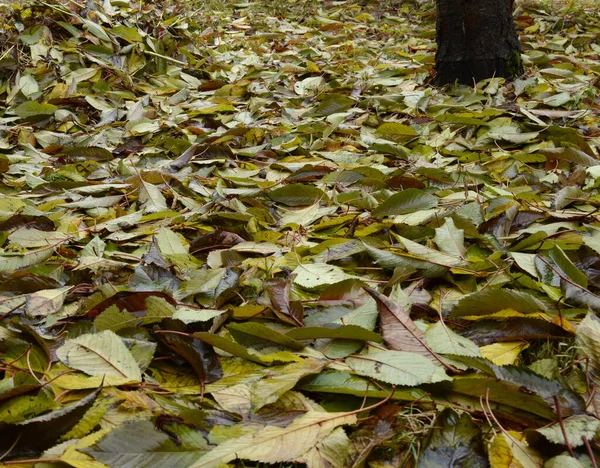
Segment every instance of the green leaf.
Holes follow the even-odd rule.
[[[328,393],[338,395],[351,395],[360,397],[385,398],[392,394],[391,398],[394,400],[411,401],[430,401],[429,397],[426,392],[417,388],[398,388],[392,393],[391,389],[373,386],[368,379],[346,372],[325,371],[302,380],[299,389],[311,392]]]
[[[557,266],[563,274],[565,276],[572,281],[583,288],[587,288],[588,284],[588,280],[586,275],[574,265],[561,248],[556,246],[549,250],[548,255],[550,258]]]
[[[429,209],[437,206],[438,202],[437,198],[420,189],[411,188],[397,193],[393,195],[372,211],[373,216],[380,218],[411,213]]]
[[[168,210],[168,206],[165,198],[158,187],[142,180],[139,191],[139,200],[142,206],[144,213],[156,213]]]
[[[21,228],[10,234],[8,238],[10,242],[25,248],[33,248],[53,246],[61,244],[74,237],[72,234],[55,231],[44,231],[33,228]]]
[[[412,128],[398,122],[386,122],[379,126],[376,131],[376,134],[386,139],[394,141],[400,141],[414,138],[419,136],[419,133]]]
[[[593,381],[596,386],[600,385],[600,321],[594,313],[589,312],[577,328],[576,337],[576,343],[583,358],[589,359],[589,373]],[[600,411],[600,395],[594,392],[592,402],[595,412]]]
[[[120,337],[110,330],[105,330],[98,333],[85,334],[65,342],[56,352],[58,358],[71,368],[80,370],[91,376],[107,376],[107,383],[115,385],[120,384],[140,382],[142,378],[140,368]]]
[[[572,162],[585,167],[593,167],[598,165],[598,161],[584,152],[578,149],[570,147],[560,147],[556,148],[546,148],[540,149],[537,151],[550,159],[555,159],[555,160]]]
[[[274,368],[272,374],[253,384],[250,391],[251,397],[252,408],[256,411],[265,406],[275,402],[288,391],[295,387],[300,379],[309,375],[316,374],[322,371],[326,363],[323,359],[322,361],[312,358],[308,358],[297,362]]]
[[[544,468],[587,468],[589,465],[581,462],[574,458],[569,455],[560,455],[547,460],[544,464]]]
[[[22,422],[42,414],[47,413],[53,410],[58,406],[54,400],[46,393],[41,392],[36,395],[18,395],[11,398],[0,407],[0,420],[5,423],[12,424]]]
[[[436,250],[412,241],[412,240],[399,236],[400,241],[402,242],[409,253],[421,259],[437,265],[447,267],[456,266],[465,262],[462,258],[453,256]]]
[[[245,347],[235,342],[221,336],[206,332],[196,332],[193,336],[213,346],[233,355],[259,364],[268,365],[274,365],[298,361],[302,359],[289,352],[285,351],[268,354],[261,354],[253,350],[251,351]]]
[[[409,386],[414,386],[426,383],[433,383],[451,379],[446,375],[442,367],[433,364],[430,360],[423,356],[418,354],[389,350],[391,351],[382,351],[346,358],[346,364],[351,367],[354,372],[360,375],[373,378],[391,384]]]
[[[139,33],[137,29],[120,25],[118,25],[113,27],[110,31],[113,34],[131,43],[139,42],[143,42],[143,36]]]
[[[101,391],[101,387],[74,403],[52,412],[16,424],[0,425],[0,452],[11,457],[30,456],[38,454],[52,446],[61,436],[69,431],[77,424],[94,403]]]
[[[156,235],[155,238],[160,253],[167,256],[172,255],[187,255],[188,251],[182,242],[182,238],[170,229],[165,228],[161,228]]]
[[[458,257],[464,258],[466,250],[464,244],[464,230],[460,229],[457,229],[452,218],[446,218],[443,226],[435,229],[436,234],[434,239],[438,247],[445,253]]]
[[[359,326],[353,325],[343,325],[336,327],[309,327],[295,328],[286,333],[286,336],[299,340],[306,340],[326,338],[335,339],[343,339],[382,342],[382,338],[376,333]]]
[[[298,285],[308,289],[312,289],[337,283],[349,279],[360,278],[357,276],[346,274],[341,268],[334,265],[330,265],[325,263],[316,263],[312,264],[303,264],[298,266],[293,272],[295,276],[293,282]]]
[[[64,154],[71,158],[77,158],[88,159],[98,161],[109,161],[114,159],[112,152],[104,148],[93,146],[87,147],[75,147],[67,149]]]
[[[35,101],[28,101],[21,104],[14,109],[15,114],[22,119],[27,119],[33,117],[43,116],[48,115],[52,115],[59,109],[57,106],[50,104],[42,104]]]
[[[45,289],[37,291],[28,296],[26,310],[29,316],[47,316],[57,312],[61,309],[68,294],[73,288],[68,286],[63,288],[51,289]]]
[[[302,96],[307,96],[312,95],[322,89],[326,87],[327,84],[325,79],[321,76],[314,77],[309,77],[295,83],[294,86],[294,91],[298,94]]]
[[[399,268],[416,270],[417,269],[427,269],[433,267],[430,263],[412,258],[407,256],[399,255],[382,249],[378,249],[365,243],[365,248],[369,254],[377,264],[384,268],[392,269]]]
[[[507,382],[503,382],[494,377],[486,377],[479,374],[475,376],[455,376],[452,382],[451,389],[445,388],[442,394],[437,394],[435,398],[449,405],[457,404],[477,404],[482,398],[503,406],[503,413],[515,417],[518,413],[520,418],[531,424],[535,421],[544,423],[554,419],[554,409],[540,397],[532,393],[524,392],[521,386]],[[465,402],[465,397],[469,397],[470,403]]]
[[[240,343],[244,343],[244,337],[250,337],[248,344],[250,344],[254,341],[265,342],[272,345],[276,343],[277,344],[291,348],[295,350],[301,350],[306,346],[292,337],[288,334],[281,333],[272,328],[257,322],[247,322],[243,323],[231,323],[227,328],[231,335]]]
[[[342,112],[353,106],[356,102],[352,99],[344,95],[338,94],[330,94],[315,107],[308,115],[329,115]]]
[[[475,343],[459,335],[442,322],[440,321],[430,327],[425,334],[426,339],[429,346],[434,352],[444,354],[450,354],[462,356],[472,356],[477,357],[481,355],[479,348]]]
[[[91,455],[95,460],[109,466],[118,466],[122,468],[131,468],[161,466],[167,466],[177,468],[186,468],[200,459],[204,446],[189,448],[174,446],[168,434],[157,431],[151,422],[137,420],[128,422],[117,427],[98,441],[92,447],[81,449],[85,453]]]
[[[346,460],[349,454],[349,445],[350,441],[343,428],[339,427],[334,430],[314,447],[296,460],[297,462],[304,463],[310,467],[320,467],[343,468],[346,466]]]
[[[539,395],[549,406],[553,407],[556,405],[555,398],[557,398],[561,408],[561,414],[565,417],[580,413],[584,411],[584,403],[580,395],[557,381],[548,379],[538,375],[527,368],[506,365],[504,366],[492,366],[493,374],[496,378],[506,382],[510,382],[522,390],[524,388],[534,394]]]
[[[321,190],[313,186],[298,184],[290,184],[271,191],[268,195],[274,201],[290,206],[303,206],[312,205],[320,202],[322,200],[326,202],[327,198]]]
[[[536,430],[552,443],[566,445],[566,442],[563,433],[563,429],[566,433],[566,436],[569,443],[572,447],[579,447],[584,445],[584,437],[589,440],[593,439],[597,431],[600,427],[600,420],[594,417],[587,415],[576,415],[565,419],[560,423],[556,423]]]
[[[54,252],[53,248],[42,248],[38,250],[21,253],[5,253],[4,255],[0,255],[0,273],[9,274],[19,270],[43,263],[51,257],[53,256]]]
[[[110,38],[107,34],[102,26],[88,19],[82,18],[81,20],[84,24],[86,29],[98,38],[103,41],[110,43]]]
[[[527,293],[508,289],[491,289],[490,288],[465,296],[457,302],[455,306],[452,308],[451,315],[455,317],[468,316],[480,316],[489,315],[505,309],[511,309],[525,314],[546,311],[546,306],[540,301],[533,296]]]

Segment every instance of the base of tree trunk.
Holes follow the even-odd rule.
[[[455,82],[470,85],[483,79],[495,77],[516,78],[524,72],[520,52],[520,45],[512,15],[513,0],[437,0],[438,15],[436,28],[438,48],[436,55],[436,83],[441,85]]]
[[[452,62],[445,62],[441,63],[436,66],[436,73],[435,82],[440,85],[457,82],[463,84],[473,85],[481,80],[494,77],[514,78],[523,74],[523,68],[521,58],[519,54],[512,59],[467,60]]]

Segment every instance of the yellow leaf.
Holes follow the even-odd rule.
[[[375,19],[371,14],[367,13],[362,13],[356,16],[356,20],[357,20],[364,23],[370,23],[375,21]]]
[[[274,426],[266,426],[253,432],[234,439],[230,439],[222,443],[203,456],[192,468],[216,468],[236,459],[245,459],[267,463],[278,463],[284,461],[293,461],[305,457],[310,450],[323,440],[338,426],[356,424],[356,415],[352,413],[330,413],[310,411],[283,428]]]
[[[504,435],[500,434],[494,438],[489,448],[489,457],[490,465],[494,468],[523,468],[523,465],[514,458],[512,451]]]
[[[568,332],[575,334],[576,330],[574,326],[566,319],[560,316],[556,316],[551,322],[554,324],[562,328]]]
[[[543,465],[543,461],[540,455],[526,444],[524,436],[522,434],[512,431],[506,433],[497,435],[492,441],[489,450],[489,460],[492,468],[541,468]]]
[[[472,316],[465,316],[460,318],[468,320],[498,319],[521,318],[534,318],[548,321],[548,322],[552,321],[552,318],[546,314],[541,312],[528,313],[524,313],[517,311],[513,309],[508,308],[496,312],[492,314]]]
[[[307,69],[309,72],[314,73],[321,73],[321,71],[317,64],[311,61],[307,61],[306,63]]]
[[[514,364],[517,359],[520,352],[529,347],[529,343],[519,342],[507,342],[503,343],[495,343],[490,345],[484,346],[480,348],[481,354],[484,358],[488,359],[497,365],[501,365]]]

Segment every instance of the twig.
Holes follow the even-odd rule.
[[[12,51],[15,46],[13,45],[2,54],[2,56],[0,56],[0,61],[2,60]]]
[[[38,459],[15,460],[3,462],[6,465],[28,464],[48,462],[49,463],[65,463],[65,460],[58,458],[40,458]]]
[[[571,457],[575,458],[575,453],[574,455],[573,449],[569,441],[564,423],[561,415],[561,411],[558,396],[554,395],[553,397],[556,408],[557,418],[558,416],[558,422],[567,448],[571,456]]]
[[[1,456],[0,457],[0,461],[2,461],[5,457],[9,455],[12,450],[13,450],[20,440],[23,434],[23,432],[21,432],[16,439],[9,449]],[[4,462],[4,464],[8,464],[11,462]],[[18,461],[17,463],[23,463],[22,461]]]
[[[598,468],[593,451],[589,442],[586,436],[585,435],[581,437],[585,445],[591,460],[593,467],[594,468]]]
[[[183,66],[187,66],[189,64],[188,63],[166,56],[157,53],[152,51],[146,50],[144,50],[143,53],[158,57],[176,64]]]

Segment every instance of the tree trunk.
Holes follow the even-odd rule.
[[[519,41],[512,16],[513,0],[437,0],[437,38],[438,50],[436,56],[436,84],[455,83],[472,84],[486,78],[497,77],[515,78],[523,73]]]

